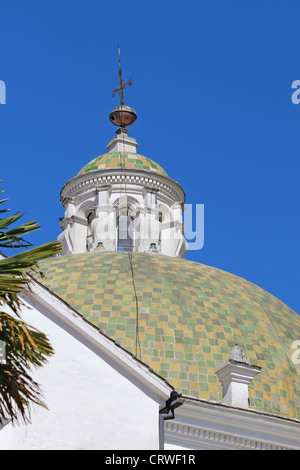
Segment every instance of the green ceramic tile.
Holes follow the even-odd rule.
[[[300,317],[287,306],[267,292],[241,278],[215,268],[184,260],[163,256],[133,252],[132,256],[139,311],[139,339],[142,354],[140,358],[151,368],[167,380],[181,393],[212,400],[221,399],[221,387],[213,370],[228,358],[229,351],[237,342],[244,350],[250,363],[261,366],[261,372],[250,385],[250,406],[259,410],[300,419],[300,366],[291,361],[291,344],[300,338]],[[46,277],[38,280],[59,295],[89,321],[131,353],[135,354],[137,314],[128,253],[122,252],[96,252],[55,258],[39,263]],[[102,293],[95,293],[101,286]]]
[[[92,171],[101,170],[109,168],[123,168],[124,166],[128,168],[142,169],[165,175],[167,176],[166,172],[156,163],[150,159],[138,154],[128,152],[128,153],[115,152],[111,153],[104,154],[94,159],[83,167],[81,171],[77,174],[79,175],[87,173]],[[118,159],[118,162],[113,162]]]

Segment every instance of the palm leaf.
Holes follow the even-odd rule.
[[[31,367],[42,367],[54,352],[49,340],[43,333],[21,320],[20,315],[22,304],[19,294],[25,290],[29,290],[33,279],[27,274],[29,270],[38,270],[38,261],[52,256],[59,253],[61,247],[58,242],[51,242],[44,245],[21,252],[13,256],[0,259],[0,306],[5,307],[5,311],[0,311],[0,339],[5,345],[6,354],[4,363],[0,363],[0,423],[7,420],[18,421],[21,417],[24,422],[29,422],[31,405],[35,404],[46,407],[42,400],[39,384],[34,381],[31,376]],[[33,245],[24,239],[25,235],[41,227],[33,220],[15,227],[11,227],[23,216],[19,211],[14,215],[4,218],[0,218],[0,248],[27,248]],[[6,313],[8,307],[12,311],[12,315]],[[1,199],[0,204],[4,203],[8,199]],[[8,212],[4,208],[0,213]]]

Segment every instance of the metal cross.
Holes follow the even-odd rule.
[[[124,90],[127,85],[131,86],[132,85],[132,81],[131,77],[128,81],[129,82],[124,83],[122,77],[122,71],[120,59],[120,49],[118,45],[119,66],[119,72],[118,70],[119,78],[119,83],[120,83],[119,87],[114,90],[113,91],[112,95],[114,98],[115,93],[119,93],[120,97],[120,105],[124,105]]]

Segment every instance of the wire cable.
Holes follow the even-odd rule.
[[[139,335],[139,306],[136,287],[132,255],[133,250],[132,239],[129,232],[130,219],[128,199],[128,195],[126,181],[126,165],[125,146],[124,133],[121,132],[123,143],[123,150],[124,148],[123,157],[123,166],[121,161],[122,153],[120,151],[120,161],[123,168],[124,183],[126,200],[127,225],[128,227],[129,244],[128,257],[130,266],[132,281],[133,288],[135,301],[136,317],[135,345],[135,352],[137,357],[141,360],[141,347]],[[121,115],[121,128],[122,126],[122,113]]]

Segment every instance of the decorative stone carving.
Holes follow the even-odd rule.
[[[260,371],[260,367],[248,364],[244,351],[237,344],[230,352],[228,360],[221,365],[217,367],[215,371],[223,387],[223,402],[237,407],[248,408],[248,385]]]

